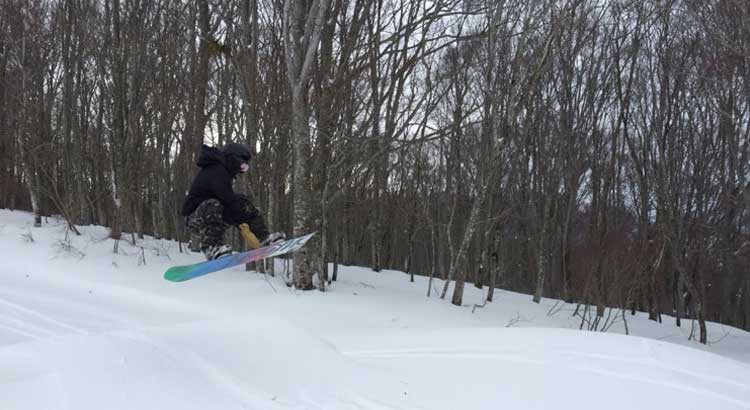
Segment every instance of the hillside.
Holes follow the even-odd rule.
[[[365,268],[343,267],[329,292],[298,292],[285,286],[280,277],[269,277],[235,268],[183,283],[169,283],[161,277],[167,266],[201,260],[199,254],[178,254],[176,243],[148,238],[135,247],[123,241],[117,255],[104,227],[81,227],[82,236],[65,238],[65,224],[50,218],[42,228],[30,228],[31,216],[24,212],[0,210],[0,247],[4,259],[0,269],[0,409],[406,409],[668,409],[750,409],[750,333],[712,323],[708,347],[688,340],[689,329],[651,322],[644,315],[626,316],[631,336],[625,336],[621,320],[606,333],[579,331],[580,319],[571,316],[574,307],[546,299],[537,306],[529,296],[499,290],[495,302],[476,310],[473,305],[482,301],[482,290],[467,286],[464,307],[458,308],[436,297],[426,298],[426,277],[410,284],[408,276],[394,271],[375,273]]]

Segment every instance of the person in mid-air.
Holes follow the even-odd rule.
[[[239,175],[248,171],[252,152],[248,144],[230,143],[220,149],[203,145],[196,165],[200,168],[193,180],[181,212],[191,236],[199,238],[200,249],[209,261],[232,253],[231,245],[224,243],[224,234],[229,225],[238,227],[247,244],[252,248],[262,247],[285,237],[280,233],[270,234],[262,216],[247,196],[235,193],[232,187],[233,180]]]

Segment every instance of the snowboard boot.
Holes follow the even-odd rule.
[[[207,260],[212,260],[220,258],[226,256],[231,255],[232,251],[232,245],[224,244],[222,245],[218,245],[207,247],[203,252]]]

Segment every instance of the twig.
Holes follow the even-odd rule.
[[[555,315],[561,311],[565,305],[563,303],[561,306],[562,301],[559,300],[555,302],[555,304],[548,310],[547,315],[547,317],[551,317]],[[559,309],[558,305],[560,305]]]
[[[274,292],[274,293],[278,293],[276,289],[273,285],[268,278],[268,276],[264,269],[263,274],[264,278],[266,282],[271,287]]]
[[[138,263],[138,266],[146,265],[145,250],[141,245],[140,250],[141,250],[139,259]]]
[[[746,247],[744,246],[750,246],[750,241],[746,241],[735,251],[732,253],[736,256],[740,254],[739,253]]]
[[[718,342],[720,342],[731,334],[731,330],[732,328],[730,326],[729,330],[725,331],[724,335],[722,336],[718,339],[713,341],[709,341],[708,344],[720,343]],[[722,326],[722,328],[726,329],[726,327]]]
[[[437,294],[439,294],[438,288],[436,286],[434,282],[432,285],[433,291]]]
[[[573,315],[574,317],[577,316],[581,318],[581,323],[579,327],[579,331],[583,329],[583,325],[586,323],[590,331],[592,324],[591,320],[586,318],[587,315],[589,310],[589,306],[585,304],[583,314],[580,313],[576,310]]]
[[[63,251],[70,254],[77,256],[79,259],[83,259],[86,254],[79,250],[72,245],[69,240],[60,240],[57,244],[58,248]]]
[[[602,326],[602,332],[606,332],[611,326],[614,322],[614,318],[611,323],[610,321],[612,314],[613,309],[611,306],[608,310],[607,316],[603,325]],[[599,329],[595,329],[593,330],[597,330]],[[616,315],[615,318],[616,320]]]
[[[516,324],[520,322],[525,322],[526,320],[521,317],[519,312],[517,312],[517,314],[515,318],[511,319],[505,327],[507,328],[512,327]]]
[[[23,234],[21,234],[22,239],[27,242],[34,243],[35,241],[32,234],[30,230],[28,231],[30,232]]]
[[[617,317],[616,313],[609,322],[607,326],[606,322],[604,327],[603,325],[602,332],[606,332],[616,324],[620,322],[621,319]],[[625,318],[624,320],[626,308],[621,308],[622,315],[623,319],[621,320],[625,321]],[[614,309],[615,308],[610,308],[610,316]],[[625,326],[627,327],[627,323],[625,322]],[[627,329],[626,332],[627,334]]]
[[[481,305],[477,304],[474,304],[472,309],[472,313],[474,313],[477,308],[484,308],[486,306],[487,302],[486,297],[484,301]]]

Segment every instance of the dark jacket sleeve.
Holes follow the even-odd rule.
[[[239,201],[232,191],[220,190],[221,194],[217,194],[217,195],[224,206],[224,219],[231,224],[236,225],[247,221],[253,218],[254,215],[245,211],[240,205]]]
[[[229,224],[238,225],[242,223],[247,223],[252,231],[261,242],[268,237],[268,231],[262,217],[256,208],[250,202],[246,197],[238,195],[233,191],[231,183],[232,179],[228,174],[212,179],[212,187],[213,193],[216,197],[224,206],[224,218]],[[227,172],[218,167],[216,172]]]
[[[224,217],[229,223],[238,224],[246,222],[254,216],[247,212],[242,208],[240,199],[234,192],[231,185],[231,178],[227,175],[223,175],[220,177],[213,179],[211,185],[213,193],[217,199],[221,202],[225,209],[224,213]],[[216,166],[217,172],[226,172],[217,167]]]
[[[243,210],[252,215],[253,215],[249,220],[245,221],[249,226],[251,230],[262,243],[269,235],[269,233],[262,216],[254,205],[249,197],[245,195],[238,195],[240,198],[240,202]]]
[[[263,218],[257,210],[255,210],[255,216],[247,222],[249,226],[251,231],[255,234],[259,241],[264,241],[269,235],[268,230],[264,222]]]

